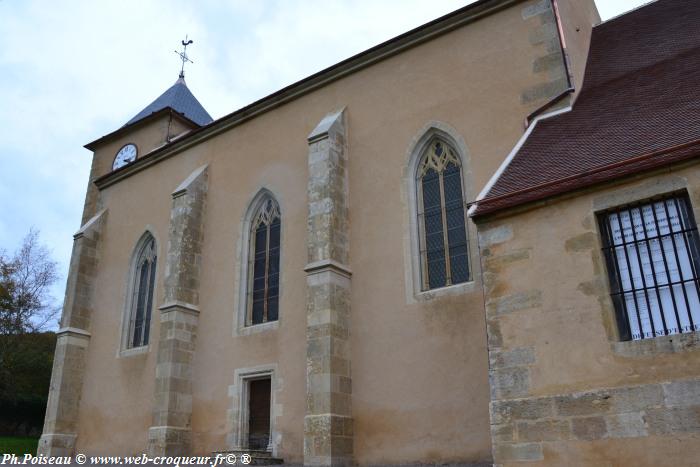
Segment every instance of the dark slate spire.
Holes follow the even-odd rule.
[[[185,117],[201,126],[203,126],[213,121],[212,117],[208,113],[194,96],[188,88],[183,77],[180,77],[173,86],[168,89],[160,96],[126,123],[125,126],[130,125],[156,112],[168,107],[181,114]]]

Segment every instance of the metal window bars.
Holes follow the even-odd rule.
[[[673,334],[692,332],[700,330],[700,286],[698,268],[700,264],[698,231],[687,194],[681,193],[619,207],[600,213],[599,220],[604,245],[603,250],[606,260],[611,287],[611,295],[616,311],[621,340],[638,340]]]

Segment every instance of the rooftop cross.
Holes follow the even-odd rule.
[[[194,63],[186,54],[186,47],[194,42],[192,40],[188,40],[187,34],[185,40],[181,41],[183,48],[182,52],[175,51],[176,54],[178,54],[182,62],[181,70],[178,78],[184,79],[184,67],[186,62]]]

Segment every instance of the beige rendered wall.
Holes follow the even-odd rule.
[[[358,464],[417,462],[479,461],[491,459],[486,339],[476,235],[471,235],[473,283],[459,289],[459,293],[413,297],[405,271],[413,267],[408,241],[410,220],[405,178],[411,145],[433,124],[451,129],[467,150],[465,172],[468,200],[473,199],[521,135],[525,116],[561,90],[534,63],[547,53],[546,44],[531,39],[534,31],[546,24],[536,1],[525,1],[351,75],[197,145],[100,191],[100,203],[110,212],[104,227],[101,265],[95,279],[98,292],[80,414],[77,448],[78,452],[137,453],[145,451],[152,406],[156,341],[152,338],[148,352],[118,357],[130,258],[137,241],[147,228],[158,240],[158,278],[150,336],[158,336],[157,308],[162,302],[162,283],[172,191],[196,168],[209,163],[209,190],[206,209],[200,296],[199,335],[195,352],[192,427],[194,452],[203,453],[226,449],[233,422],[227,413],[234,403],[228,388],[235,385],[235,370],[274,364],[279,392],[275,410],[275,453],[289,462],[303,461],[303,426],[306,392],[306,274],[308,146],[305,138],[327,112],[347,107],[350,226],[350,266],[353,272],[351,332],[355,455]],[[277,197],[282,213],[280,321],[276,327],[247,335],[236,335],[242,220],[251,198],[264,186]],[[134,136],[129,135],[98,150],[111,155]]]
[[[557,466],[562,465],[601,466],[696,465],[700,454],[700,358],[698,333],[668,336],[640,341],[619,342],[596,216],[597,211],[684,189],[689,192],[696,218],[700,213],[700,172],[696,164],[584,193],[572,198],[542,203],[531,209],[479,224],[479,239],[484,269],[492,391],[491,428],[494,439],[494,461],[499,465]]]

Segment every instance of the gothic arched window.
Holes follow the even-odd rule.
[[[127,348],[133,348],[148,345],[154,289],[157,255],[155,241],[152,235],[147,234],[141,241],[136,253],[133,272],[132,293],[128,326]]]
[[[470,281],[469,257],[461,162],[454,149],[439,138],[431,141],[418,163],[416,178],[418,221],[420,248],[422,290],[427,290]]]
[[[277,320],[279,307],[279,275],[280,253],[280,233],[281,223],[279,206],[273,199],[269,198],[261,203],[251,222],[249,259],[248,270],[248,291],[246,325],[254,325]]]

